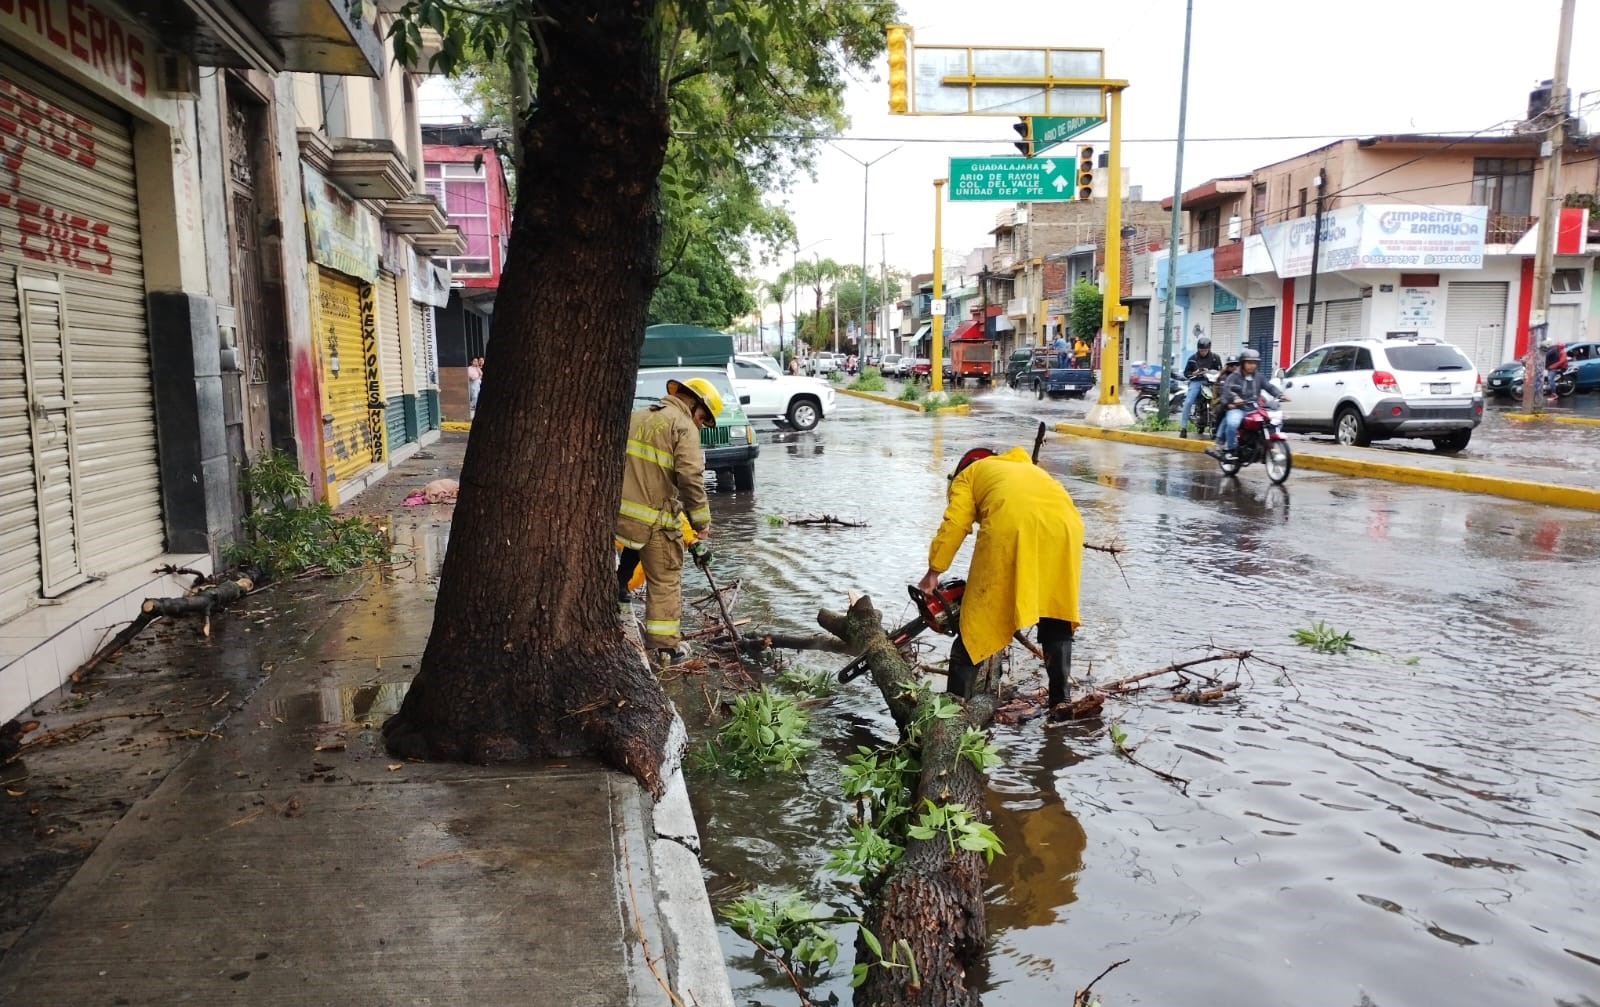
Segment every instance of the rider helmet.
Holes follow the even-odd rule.
[[[1210,338],[1206,336],[1202,336],[1197,341],[1197,350],[1209,350],[1212,344]]]
[[[1238,359],[1240,363],[1253,361],[1259,363],[1261,357],[1259,352],[1252,348],[1244,348],[1239,352]]]

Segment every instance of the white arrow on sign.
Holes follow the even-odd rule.
[[[1060,177],[1056,177],[1052,184],[1058,193],[1062,191],[1067,185],[1066,180]]]
[[[1051,159],[1044,162],[1042,166],[1046,173],[1053,173],[1055,169],[1055,162]]]

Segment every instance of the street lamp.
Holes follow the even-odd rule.
[[[862,240],[860,316],[860,342],[865,343],[866,334],[867,272],[869,179],[871,166],[893,154],[902,147],[898,146],[872,160],[863,160],[835,145],[835,149],[863,167],[863,199]]]

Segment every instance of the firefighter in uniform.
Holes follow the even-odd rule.
[[[670,665],[680,643],[681,577],[685,546],[681,523],[685,520],[702,541],[709,535],[711,515],[704,480],[704,461],[698,428],[712,426],[723,408],[720,394],[707,379],[696,377],[683,382],[669,380],[667,397],[631,415],[626,452],[622,495],[615,537],[622,547],[618,575],[620,600],[627,600],[627,587],[636,566],[643,566],[647,586],[644,638],[658,666]]]
[[[1045,655],[1049,689],[1049,710],[1066,700],[1073,634],[1079,621],[1079,594],[1084,523],[1069,493],[1053,476],[1032,463],[1028,451],[1016,446],[1000,455],[981,447],[965,454],[950,478],[947,508],[930,547],[929,566],[918,587],[927,592],[936,588],[941,574],[949,567],[975,522],[979,527],[959,614],[959,632],[950,653],[948,692],[970,696],[980,663],[1008,645],[1014,632],[1039,623],[1039,644]]]

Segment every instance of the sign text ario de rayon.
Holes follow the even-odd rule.
[[[1065,201],[1075,197],[1073,179],[1074,163],[1071,159],[1027,158],[1016,156],[993,157],[951,157],[949,168],[949,200],[954,201]]]

